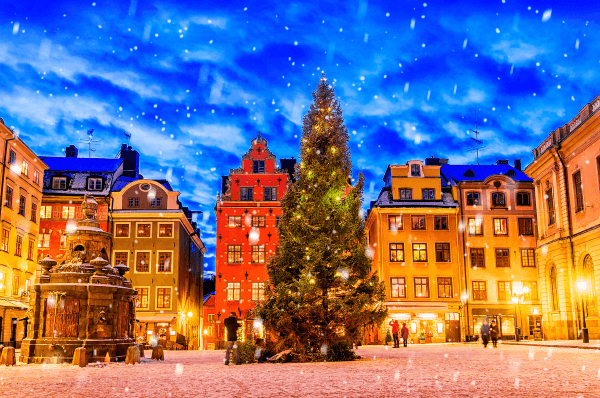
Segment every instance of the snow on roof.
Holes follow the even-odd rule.
[[[47,157],[41,156],[40,159],[49,166],[49,170],[46,172],[58,171],[81,172],[115,172],[123,162],[123,159],[93,158],[54,157],[46,156]]]
[[[466,181],[483,181],[487,178],[493,175],[505,175],[516,181],[532,182],[532,179],[522,172],[507,164],[493,165],[447,165],[441,165],[441,172],[444,177],[455,183]]]
[[[374,201],[371,202],[371,208],[376,207],[443,207],[447,208],[458,207],[458,203],[453,198],[451,193],[442,192],[442,200],[438,201],[430,200],[425,201],[419,200],[393,200],[392,195],[391,188],[385,186],[381,191],[378,198]]]

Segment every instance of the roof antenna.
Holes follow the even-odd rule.
[[[87,133],[88,135],[88,139],[81,139],[78,141],[83,142],[88,144],[88,157],[91,158],[91,152],[95,152],[96,150],[91,147],[93,143],[96,143],[101,141],[99,140],[95,140],[93,139],[93,135],[94,129],[90,129]]]
[[[130,146],[130,143],[132,135],[133,134],[125,132],[125,135],[128,140],[128,146]]]
[[[471,152],[476,151],[477,165],[479,165],[479,152],[485,148],[487,148],[485,146],[481,146],[482,142],[482,141],[478,139],[478,135],[479,133],[477,129],[477,118],[476,109],[475,111],[475,130],[470,129],[468,130],[474,133],[475,133],[475,138],[471,137],[470,137],[474,142],[475,140],[476,147],[467,152]]]

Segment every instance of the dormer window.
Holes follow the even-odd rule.
[[[421,175],[420,170],[420,165],[418,164],[412,164],[411,167],[411,176],[419,176]]]
[[[504,174],[509,177],[514,178],[516,177],[516,172],[513,170],[509,170]]]
[[[265,164],[264,160],[254,160],[253,163],[253,173],[264,173],[265,171]]]
[[[66,190],[67,186],[67,178],[65,177],[53,177],[52,180],[52,189],[57,190]]]
[[[95,178],[88,178],[88,190],[94,191],[98,191],[102,190],[102,178],[98,178],[94,177]]]
[[[499,192],[496,192],[492,193],[492,206],[504,206],[505,204],[505,197],[504,193]]]
[[[475,174],[473,170],[472,169],[468,169],[468,171],[467,169],[463,175],[464,177],[471,178],[475,177]]]

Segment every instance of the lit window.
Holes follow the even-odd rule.
[[[171,306],[170,301],[171,303],[170,297],[171,299],[171,288],[157,288],[157,306],[156,304],[157,309],[169,309]]]
[[[135,289],[137,290],[138,294],[138,299],[136,303],[136,308],[144,309],[148,309],[149,301],[149,288],[145,287],[147,288],[136,287]]]
[[[493,219],[494,227],[494,234],[497,235],[507,235],[508,233],[507,220],[506,218],[501,218],[499,219]]]
[[[137,237],[150,237],[151,235],[151,224],[147,223],[138,223],[137,226]]]
[[[498,281],[498,300],[501,301],[506,301],[511,300],[512,296],[512,283],[509,281]]]
[[[169,223],[170,224],[159,224],[159,237],[172,237],[173,235],[173,225]]]
[[[525,248],[527,249],[521,249],[521,257],[522,267],[535,267],[535,249],[529,249]]]
[[[17,234],[16,241],[15,255],[20,257],[22,254],[22,236],[18,235]]]
[[[239,301],[241,296],[241,287],[239,282],[231,282],[227,283],[227,300],[230,301]]]
[[[265,227],[266,225],[266,217],[264,216],[252,216],[252,227]]]
[[[228,245],[227,251],[228,259],[228,263],[240,263],[242,262],[241,253],[241,245]]]
[[[22,169],[21,171],[22,175],[27,176],[28,176],[28,162],[24,160],[23,159],[22,165]]]
[[[453,297],[452,292],[452,278],[448,277],[439,277],[437,278],[438,282],[438,298],[451,298]]]
[[[394,298],[405,298],[406,296],[406,287],[405,278],[403,277],[392,277],[391,280],[391,297]]]
[[[487,286],[486,281],[472,281],[473,300],[487,300]]]
[[[390,262],[404,262],[404,244],[402,243],[390,243],[389,246],[389,252]]]
[[[38,244],[38,248],[49,248],[50,244],[50,234],[48,233],[41,233],[40,235],[39,233]]]
[[[240,216],[229,216],[228,221],[228,226],[231,227],[242,227],[242,217]]]
[[[468,227],[469,235],[474,236],[479,235],[483,235],[483,219],[479,218],[469,218],[468,221]]]
[[[265,262],[266,250],[265,245],[252,245],[251,248],[251,259],[252,263],[263,263]]]
[[[129,224],[115,224],[115,236],[118,237],[129,237]]]
[[[170,252],[159,252],[158,255],[158,272],[163,272],[167,273],[172,272],[172,253]]]
[[[429,296],[429,278],[427,277],[416,277],[414,278],[415,288],[415,298],[428,298]]]
[[[260,301],[264,299],[264,283],[262,282],[253,282],[252,285],[251,293],[252,301]]]
[[[62,206],[62,218],[65,219],[74,219],[75,217],[75,206]]]
[[[389,230],[394,231],[403,229],[403,220],[402,215],[391,215],[388,217],[389,229]]]
[[[413,261],[416,262],[427,262],[427,244],[425,243],[413,243]]]
[[[48,205],[44,206],[41,206],[40,209],[40,218],[45,218],[49,219],[52,218],[52,206]]]

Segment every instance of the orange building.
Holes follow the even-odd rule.
[[[571,121],[552,132],[533,152],[534,160],[524,171],[534,179],[537,200],[536,204],[538,219],[538,239],[536,252],[541,284],[540,293],[542,302],[545,337],[549,339],[576,339],[584,335],[587,328],[589,339],[600,339],[600,329],[597,297],[600,288],[600,95],[591,102],[585,105]]]
[[[253,325],[253,313],[254,303],[262,299],[264,283],[268,276],[265,265],[268,257],[276,253],[278,245],[277,225],[281,214],[280,201],[284,194],[295,163],[295,159],[281,159],[281,168],[277,167],[276,158],[267,147],[267,141],[260,134],[253,140],[247,153],[242,156],[241,166],[230,171],[229,176],[223,177],[222,195],[218,198],[215,208],[217,223],[215,301],[215,310],[217,318],[215,322],[216,342],[226,339],[224,332],[222,322],[232,312],[236,312],[239,318],[245,318],[244,327],[238,330],[240,340],[254,336],[263,337],[263,329],[261,325]]]

